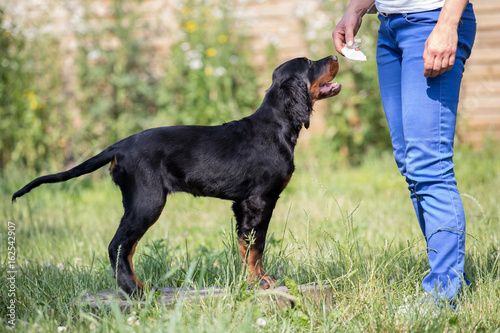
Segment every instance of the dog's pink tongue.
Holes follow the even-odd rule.
[[[332,91],[336,90],[340,88],[340,84],[336,83],[326,83],[319,88],[322,93],[328,93]]]

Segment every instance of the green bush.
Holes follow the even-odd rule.
[[[39,142],[43,124],[40,118],[43,109],[43,105],[34,91],[33,92],[31,83],[33,76],[29,70],[24,57],[25,41],[18,36],[3,28],[4,12],[0,8],[0,48],[2,51],[0,55],[0,130],[2,134],[0,141],[0,166],[3,166],[12,156],[18,158],[23,151],[26,145],[19,145],[18,142],[23,141],[28,141],[32,144]],[[26,135],[30,137],[23,140]]]
[[[333,152],[339,152],[344,159],[354,164],[358,164],[366,153],[373,151],[391,150],[391,143],[388,128],[381,102],[378,84],[376,60],[376,45],[378,26],[378,20],[376,15],[364,15],[362,26],[356,37],[362,39],[361,49],[367,56],[367,62],[362,62],[348,60],[339,55],[340,70],[335,80],[342,84],[342,91],[335,99],[328,101],[326,115],[327,129],[323,137]],[[322,1],[323,8],[330,18],[323,24],[318,26],[317,22],[304,21],[305,28],[308,34],[316,37],[309,40],[311,52],[315,57],[323,57],[328,54],[338,54],[334,49],[331,33],[345,11],[348,1],[341,3],[329,1]]]
[[[259,106],[260,100],[258,93],[259,88],[254,68],[250,64],[249,60],[251,55],[246,43],[247,38],[235,29],[234,20],[231,16],[231,1],[216,2],[204,0],[188,0],[183,3],[183,7],[177,15],[180,21],[179,40],[173,45],[161,87],[158,92],[160,111],[166,114],[171,124],[191,124],[214,125],[248,115]]]
[[[62,163],[70,165],[91,156],[108,145],[143,129],[158,125],[195,124],[217,124],[250,114],[260,104],[255,69],[250,64],[250,56],[244,35],[235,32],[235,21],[231,16],[231,1],[211,3],[201,0],[187,0],[181,3],[178,30],[168,32],[174,38],[179,36],[166,60],[164,73],[156,73],[152,67],[153,59],[147,37],[151,30],[142,23],[137,9],[141,1],[123,2],[116,0],[111,3],[113,20],[101,19],[93,14],[89,1],[84,2],[83,28],[76,31],[77,49],[74,55],[76,80],[69,82],[61,67],[61,58],[68,55],[61,54],[59,42],[42,35],[28,41],[5,30],[1,30],[0,42],[3,52],[0,66],[0,129],[3,133],[1,141],[0,167],[9,161],[39,170],[48,168],[55,163],[60,170]]]
[[[78,78],[77,101],[83,126],[77,139],[80,144],[80,154],[86,151],[92,152],[92,147],[98,147],[102,148],[147,127],[151,118],[155,116],[158,110],[155,98],[158,82],[152,71],[151,64],[151,56],[147,49],[146,40],[133,33],[142,29],[136,7],[137,1],[124,4],[120,1],[114,0],[111,5],[113,20],[95,20],[92,11],[88,8],[91,3],[85,3],[86,9],[84,19],[86,30],[78,35],[77,74]]]
[[[42,42],[38,41],[27,41],[22,35],[15,33],[17,27],[12,27],[8,30],[3,27],[4,12],[0,7],[0,47],[2,51],[0,55],[0,130],[2,134],[0,138],[0,167],[2,168],[10,161],[15,161],[17,165],[25,165],[31,168],[40,168],[49,157],[55,157],[64,144],[62,131],[64,127],[64,116],[52,107],[57,94],[58,76],[54,74],[58,69],[57,61],[47,56],[46,52],[53,47],[51,39],[47,39]],[[48,66],[47,60],[55,61]]]

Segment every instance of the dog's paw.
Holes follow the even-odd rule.
[[[277,286],[277,281],[273,276],[269,276],[267,275],[262,277],[261,276],[259,284],[262,289],[268,289],[273,288]]]
[[[136,285],[134,289],[130,289],[127,293],[130,298],[134,300],[145,300],[147,296],[147,295],[160,293],[161,295],[161,289],[151,284],[147,284],[140,286]]]

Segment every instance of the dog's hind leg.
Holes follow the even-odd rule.
[[[108,248],[109,255],[111,264],[118,286],[130,295],[141,296],[143,285],[136,275],[133,268],[133,257],[137,244],[146,232],[158,219],[162,211],[166,201],[165,191],[158,185],[154,186],[150,186],[134,192],[126,192],[122,187],[123,201],[125,211],[117,231]]]
[[[240,254],[247,267],[251,276],[251,283],[258,282],[263,289],[267,289],[276,284],[276,278],[266,275],[262,262],[265,245],[265,241],[268,227],[277,199],[258,197],[251,197],[247,199],[233,204],[233,210],[235,214]]]

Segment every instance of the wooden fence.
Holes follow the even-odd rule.
[[[477,22],[477,34],[471,57],[467,62],[463,82],[461,96],[459,128],[460,139],[477,147],[481,146],[485,140],[492,139],[496,141],[500,140],[500,13],[500,1],[477,0],[472,2],[475,10]]]

